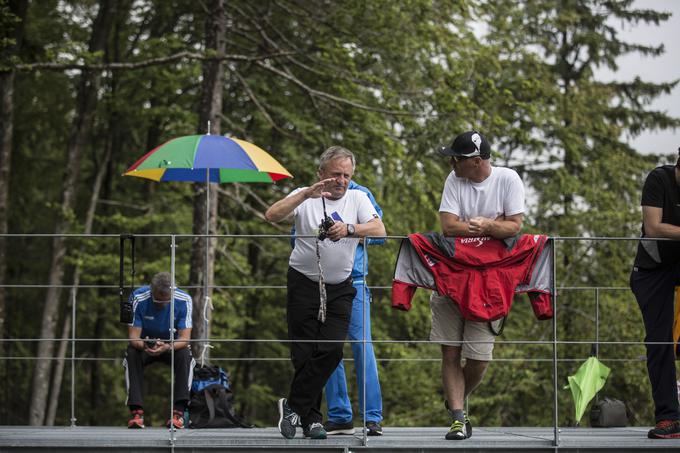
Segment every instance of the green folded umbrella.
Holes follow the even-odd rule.
[[[598,391],[603,387],[606,380],[610,373],[610,369],[599,361],[596,357],[592,356],[584,362],[574,376],[568,376],[568,386],[571,390],[575,405],[575,416],[577,423],[579,423],[589,403]]]

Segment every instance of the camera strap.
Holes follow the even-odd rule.
[[[317,236],[316,241],[316,250],[317,262],[319,273],[319,282],[320,304],[318,315],[317,319],[323,323],[325,323],[326,317],[326,307],[327,297],[320,257],[319,240]]]

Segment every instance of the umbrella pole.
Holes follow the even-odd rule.
[[[210,182],[209,171],[209,167],[206,171],[206,224],[205,231],[206,235],[205,240],[205,268],[203,281],[204,309],[203,315],[205,326],[205,340],[201,356],[201,366],[204,365],[206,356],[210,347],[209,340],[210,336],[209,327],[210,327],[209,322],[210,298],[208,295],[208,291],[209,259],[210,233],[209,229],[210,213]]]

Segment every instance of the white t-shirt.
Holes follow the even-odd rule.
[[[473,182],[466,178],[458,178],[453,170],[448,176],[444,186],[439,212],[447,212],[458,216],[460,221],[468,221],[472,218],[478,216],[494,219],[501,215],[510,216],[524,212],[525,193],[522,181],[516,171],[503,167],[491,167],[491,175],[480,183]]]
[[[319,227],[324,215],[322,198],[309,198],[294,209],[296,236],[295,245],[289,260],[289,265],[312,280],[319,281],[319,276],[316,251],[316,239],[299,237],[305,235],[318,235]],[[319,242],[319,250],[324,277],[324,281],[330,284],[336,284],[346,280],[350,275],[359,238],[343,238],[336,242],[326,239]],[[365,193],[357,190],[348,190],[340,200],[325,200],[327,214],[333,219],[344,223],[355,224],[365,223],[374,218],[379,218],[378,214]],[[306,188],[299,188],[288,194],[291,196]]]

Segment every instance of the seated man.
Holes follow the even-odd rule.
[[[128,329],[129,343],[124,361],[127,396],[126,402],[131,412],[131,418],[128,423],[128,428],[144,428],[143,394],[142,394],[144,367],[151,363],[159,361],[171,365],[171,349],[174,344],[174,368],[175,380],[173,410],[173,418],[167,421],[167,426],[179,429],[184,428],[184,412],[190,397],[189,395],[195,362],[192,356],[189,343],[192,327],[192,299],[187,293],[177,288],[174,292],[174,323],[170,322],[172,291],[170,273],[162,272],[153,276],[150,286],[145,286],[137,289],[129,296],[133,305],[134,318]],[[171,328],[174,333],[174,343],[169,343]]]

